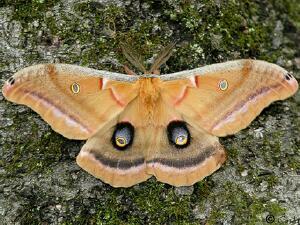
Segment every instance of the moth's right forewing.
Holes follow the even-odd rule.
[[[175,76],[171,75],[171,81],[165,81],[164,93],[162,92],[163,97],[166,102],[171,103],[171,107],[173,107],[184,115],[189,123],[199,127],[216,136],[224,136],[235,133],[249,125],[261,111],[271,103],[277,100],[282,100],[294,94],[298,88],[298,84],[296,79],[284,69],[274,64],[256,60],[237,60],[207,66],[183,73],[179,73]],[[178,88],[182,89],[182,96],[178,101],[174,96],[174,85],[169,85],[175,82],[177,75],[180,79],[178,80]],[[183,87],[180,83],[180,80],[185,80],[191,83]]]

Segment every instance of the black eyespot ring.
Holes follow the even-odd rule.
[[[113,133],[111,140],[113,146],[118,150],[125,150],[132,145],[134,137],[134,127],[128,122],[122,122],[117,124]]]
[[[14,77],[10,77],[8,80],[8,82],[10,85],[14,85],[15,82],[15,78]]]
[[[188,146],[189,146],[191,139],[190,133],[185,122],[183,121],[173,121],[169,123],[167,127],[167,134],[169,142],[172,145],[179,149],[182,149],[187,147]]]

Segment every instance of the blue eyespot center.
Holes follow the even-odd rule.
[[[131,144],[132,146],[134,135],[134,127],[128,122],[122,122],[117,124],[113,133],[111,141],[114,147],[118,150],[126,150]]]
[[[185,122],[183,121],[171,121],[167,127],[167,133],[169,141],[169,143],[179,149],[186,148],[190,143],[191,138],[190,135],[189,131]]]

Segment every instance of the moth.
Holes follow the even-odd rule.
[[[31,66],[20,70],[7,80],[3,87],[2,91],[5,98],[10,101],[28,106],[40,115],[51,126],[53,130],[70,139],[87,140],[76,159],[78,165],[91,174],[114,187],[128,187],[144,181],[153,176],[159,181],[176,186],[189,186],[201,180],[215,171],[223,164],[226,158],[225,150],[219,142],[217,138],[233,134],[247,127],[264,108],[274,101],[286,99],[295,93],[299,87],[296,80],[289,72],[277,65],[258,60],[244,59],[209,65],[194,69],[168,74],[160,75],[158,69],[168,59],[170,49],[159,55],[149,71],[132,55],[127,54],[127,58],[138,68],[144,71],[142,75],[134,74],[131,70],[126,74],[97,70],[74,65],[62,64],[43,64]]]

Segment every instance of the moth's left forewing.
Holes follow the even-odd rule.
[[[184,114],[189,122],[199,127],[216,136],[223,136],[235,133],[248,126],[251,121],[267,106],[274,101],[286,99],[295,93],[298,88],[298,84],[296,80],[292,75],[282,68],[274,64],[256,60],[237,60],[208,66],[190,71],[186,71],[185,74],[179,74],[178,88],[169,88],[176,85],[176,76],[173,76],[173,80],[165,82],[165,87],[162,95],[166,102],[171,103],[172,107]],[[181,95],[174,94],[174,89],[181,89]],[[182,85],[183,79],[188,84]]]
[[[23,69],[14,74],[4,85],[2,91],[5,98],[10,101],[28,106],[41,115],[42,118],[51,125],[52,129],[66,137],[72,139],[86,139],[92,136],[102,125],[122,111],[124,108],[137,94],[134,83],[117,81],[110,79],[111,75],[115,79],[122,78],[122,74],[117,74],[106,71],[100,71],[73,65],[61,64],[41,64],[39,65],[31,66]]]

